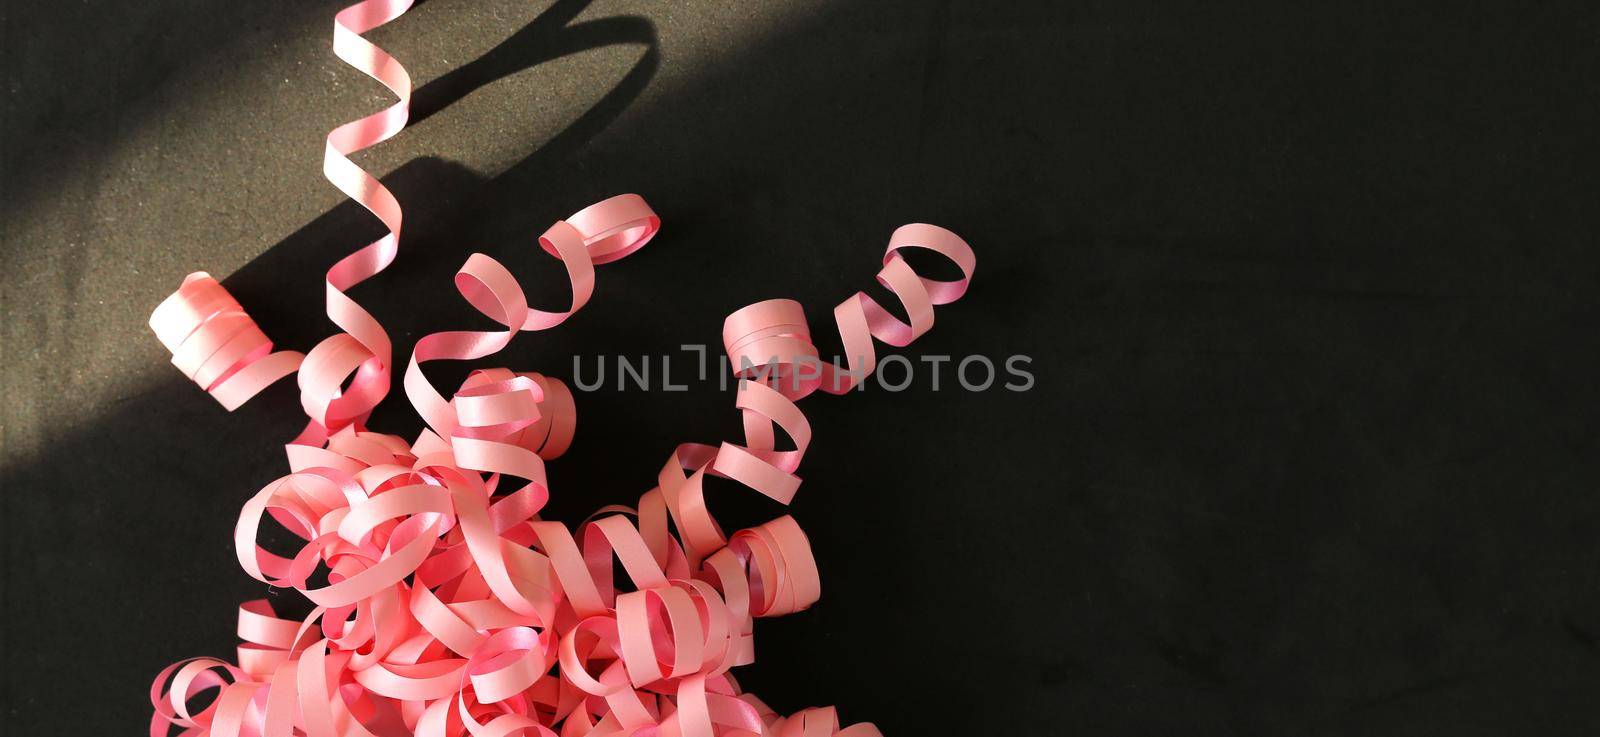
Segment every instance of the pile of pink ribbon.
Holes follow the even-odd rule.
[[[661,223],[642,198],[626,194],[597,203],[552,226],[538,242],[566,266],[573,303],[559,313],[531,309],[519,283],[495,260],[477,253],[455,275],[460,294],[501,329],[435,333],[417,341],[403,379],[405,393],[428,426],[414,442],[365,429],[366,418],[390,388],[391,346],[383,327],[344,292],[385,268],[396,256],[402,216],[394,196],[346,156],[395,135],[405,124],[411,83],[402,66],[358,35],[401,15],[410,1],[368,0],[338,13],[334,48],[341,58],[387,85],[401,101],[330,133],[324,167],[329,179],[385,222],[390,233],[338,262],[327,274],[327,314],[342,330],[306,353],[278,351],[218,281],[198,271],[154,311],[150,325],[182,371],[230,410],[278,379],[296,371],[309,424],[286,448],[291,473],[267,485],[243,507],[236,530],[236,556],[247,573],[273,586],[298,590],[317,606],[303,621],[279,618],[264,598],[240,605],[238,663],[199,657],[163,669],[152,686],[152,737],[169,735],[356,737],[409,734],[426,737],[542,735],[861,737],[880,734],[870,723],[841,728],[832,708],[807,709],[783,718],[739,687],[729,669],[753,661],[752,619],[804,610],[820,598],[820,579],[806,536],[789,515],[727,536],[706,507],[705,476],[731,479],[784,505],[791,501],[812,430],[795,401],[819,389],[842,394],[873,372],[874,340],[902,347],[932,327],[934,306],[960,298],[976,265],[968,244],[942,228],[914,223],[894,231],[877,280],[899,299],[909,320],[902,321],[861,292],[833,310],[848,360],[844,369],[820,360],[799,304],[784,299],[757,303],[728,316],[722,338],[737,375],[745,439],[741,443],[679,445],[635,507],[602,507],[574,531],[537,515],[550,495],[543,463],[560,455],[573,439],[576,419],[571,391],[557,379],[502,369],[476,370],[448,400],[426,379],[419,366],[431,360],[477,360],[501,350],[518,332],[553,328],[582,307],[593,293],[595,265],[622,258],[648,243]],[[937,281],[916,274],[899,252],[915,248],[937,251],[960,268],[959,280]],[[270,552],[259,543],[267,517],[302,541],[297,550]],[[628,584],[613,579],[617,564]]]

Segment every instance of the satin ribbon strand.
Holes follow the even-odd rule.
[[[350,155],[394,137],[408,121],[412,85],[408,72],[392,57],[360,35],[397,18],[411,7],[413,0],[365,0],[341,10],[334,18],[333,51],[338,58],[386,87],[398,99],[384,110],[338,126],[326,136],[323,172],[328,181],[379,219],[389,232],[333,264],[325,275],[326,315],[342,331],[323,340],[305,354],[289,351],[271,352],[272,344],[234,299],[206,272],[191,273],[181,288],[151,316],[150,326],[173,354],[175,364],[231,412],[277,380],[297,371],[302,405],[311,421],[295,443],[316,446],[342,427],[361,425],[390,389],[392,344],[386,332],[375,318],[345,293],[388,267],[397,255],[403,219],[400,204],[389,190],[350,160]]]

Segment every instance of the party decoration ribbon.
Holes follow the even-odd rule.
[[[275,587],[296,589],[316,606],[303,620],[281,618],[263,598],[239,606],[237,663],[199,657],[164,668],[152,685],[151,737],[169,735],[352,737],[408,734],[423,737],[611,737],[872,737],[880,734],[870,723],[842,728],[832,707],[780,716],[738,685],[730,670],[754,661],[753,620],[803,610],[820,599],[820,579],[807,536],[788,514],[728,536],[710,513],[703,487],[707,475],[728,479],[788,506],[813,430],[795,402],[818,390],[843,394],[872,373],[875,341],[903,347],[933,326],[933,307],[962,297],[976,268],[973,252],[957,235],[936,226],[913,223],[893,232],[877,279],[901,303],[906,322],[859,291],[833,310],[846,355],[844,368],[819,358],[800,304],[784,299],[753,304],[727,317],[723,343],[740,383],[735,402],[743,417],[743,442],[679,445],[635,507],[603,507],[574,531],[538,516],[550,494],[543,463],[561,455],[573,439],[576,419],[572,393],[556,378],[499,368],[474,371],[447,400],[421,372],[426,362],[479,360],[502,350],[517,333],[555,328],[582,307],[593,294],[595,266],[623,258],[652,240],[661,221],[641,197],[623,194],[588,207],[548,228],[538,243],[565,266],[573,295],[567,310],[532,309],[518,281],[497,260],[474,253],[454,276],[460,296],[501,329],[434,333],[416,342],[404,375],[405,394],[428,426],[414,442],[366,429],[365,420],[390,387],[390,343],[380,324],[343,292],[385,268],[398,253],[400,205],[376,180],[350,163],[347,154],[391,137],[404,125],[410,82],[402,67],[358,35],[401,15],[411,2],[368,0],[340,11],[335,22],[335,52],[397,93],[399,103],[330,133],[324,166],[329,179],[384,221],[390,233],[340,261],[327,273],[328,315],[343,330],[305,354],[272,350],[272,343],[214,278],[197,271],[152,314],[151,325],[181,370],[230,410],[296,368],[309,426],[287,448],[290,471],[245,502],[234,534],[237,559],[248,575]],[[937,252],[960,269],[959,280],[937,281],[919,275],[901,255],[910,248]],[[259,541],[268,519],[301,540],[296,549],[273,552]]]
[[[397,101],[381,111],[341,125],[327,135],[322,171],[330,182],[377,217],[387,227],[387,234],[336,262],[326,274],[326,312],[333,323],[344,331],[326,338],[305,355],[293,352],[270,353],[272,344],[213,278],[198,271],[154,312],[149,325],[172,354],[174,363],[231,411],[277,380],[297,370],[302,402],[311,421],[295,443],[318,445],[331,431],[363,422],[390,389],[391,341],[375,318],[346,294],[348,290],[385,269],[397,256],[403,216],[397,199],[377,179],[354,164],[348,156],[395,136],[408,121],[412,82],[403,65],[360,35],[399,17],[410,8],[414,0],[366,0],[343,9],[334,18],[333,51],[341,60],[381,83],[397,96]]]

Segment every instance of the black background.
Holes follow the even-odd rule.
[[[894,734],[1578,735],[1600,730],[1600,506],[1597,432],[1595,92],[1600,17],[1591,4],[996,2],[617,3],[433,1],[373,36],[417,73],[416,128],[365,157],[406,205],[407,228],[396,267],[353,293],[388,325],[400,349],[430,330],[481,324],[451,291],[448,275],[474,249],[503,258],[545,308],[564,304],[558,268],[532,245],[551,221],[613,192],[643,193],[666,221],[647,249],[600,272],[595,300],[567,327],[522,337],[491,363],[570,377],[573,356],[667,354],[683,343],[716,343],[722,315],[757,298],[799,298],[820,335],[834,302],[869,284],[891,229],[919,219],[961,232],[980,255],[974,290],[904,355],[1031,355],[1038,384],[1029,393],[914,390],[807,399],[816,437],[793,512],[809,533],[824,575],[824,599],[808,613],[757,623],[758,661],[738,676],[780,711],[829,702]],[[320,272],[380,230],[318,179],[319,131],[379,107],[382,92],[325,51],[331,3],[42,3],[5,10],[4,720],[13,734],[132,734],[145,729],[149,677],[178,657],[231,654],[234,606],[263,592],[233,561],[230,532],[240,503],[284,469],[277,445],[298,429],[293,384],[285,381],[230,417],[170,367],[142,321],[190,269],[215,268],[279,344],[304,350],[331,330],[320,316]],[[637,497],[676,442],[735,436],[731,393],[700,383],[685,393],[582,393],[578,444],[551,471],[557,520]],[[549,112],[520,102],[450,119],[549,63],[553,94],[587,101],[550,135],[521,135],[514,124]],[[224,123],[170,130],[154,173],[128,142],[178,116],[214,110]],[[426,136],[510,154],[489,174],[408,142]],[[409,436],[420,425],[396,395],[372,426]],[[730,498],[735,522],[755,523],[779,510]],[[249,125],[294,110],[296,129]],[[695,66],[676,61],[684,46],[713,50]],[[749,32],[742,19],[764,13],[779,20]],[[431,372],[443,387],[466,367]]]

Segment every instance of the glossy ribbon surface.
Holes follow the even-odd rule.
[[[390,233],[340,261],[327,275],[329,317],[343,330],[306,354],[278,351],[218,282],[199,271],[153,313],[150,324],[181,370],[230,409],[297,368],[308,429],[287,446],[290,473],[262,488],[242,509],[234,536],[237,559],[248,574],[272,586],[300,590],[316,607],[302,620],[281,619],[263,598],[239,607],[237,663],[201,657],[171,665],[153,682],[151,734],[338,737],[385,735],[504,737],[511,735],[713,737],[866,737],[880,734],[870,723],[842,728],[832,708],[807,709],[784,718],[741,689],[729,670],[753,661],[753,619],[805,610],[821,597],[820,580],[806,535],[790,515],[727,536],[706,506],[705,477],[724,477],[787,506],[794,497],[812,429],[795,402],[818,389],[842,394],[873,371],[874,340],[902,347],[932,327],[933,307],[961,297],[976,266],[971,248],[949,231],[930,225],[905,225],[892,234],[877,281],[895,295],[908,318],[903,322],[862,292],[833,310],[847,359],[844,368],[820,360],[799,304],[784,299],[757,303],[727,317],[724,344],[740,383],[735,404],[743,416],[743,442],[679,445],[635,507],[604,507],[574,530],[538,516],[550,495],[543,464],[561,454],[575,436],[573,394],[556,378],[504,369],[475,370],[448,400],[422,374],[426,362],[479,360],[500,351],[518,332],[551,329],[581,308],[593,294],[595,267],[643,248],[661,224],[638,195],[613,196],[551,226],[538,243],[564,264],[573,294],[569,308],[551,313],[531,308],[519,282],[495,259],[475,253],[454,278],[461,297],[502,329],[435,333],[417,341],[404,376],[405,393],[428,426],[414,442],[366,429],[364,420],[389,389],[390,341],[380,325],[343,292],[386,267],[397,253],[401,209],[389,192],[344,157],[393,135],[404,125],[410,81],[398,63],[357,35],[401,15],[410,3],[370,0],[343,10],[336,18],[335,47],[341,57],[395,91],[399,103],[330,133],[325,168],[328,178],[385,222]],[[938,252],[961,270],[959,281],[922,278],[901,256],[907,248]],[[288,550],[262,544],[263,529],[275,526],[299,541]]]

